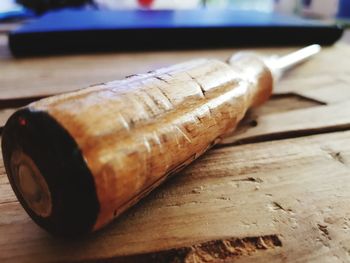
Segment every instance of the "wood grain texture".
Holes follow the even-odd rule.
[[[302,119],[304,110],[313,112],[313,119],[304,123],[316,133],[322,132],[323,126],[333,127],[350,121],[338,121],[338,116],[346,117],[347,108],[338,105],[345,105],[350,97],[348,64],[349,46],[338,43],[285,77],[274,91],[278,95],[262,107],[253,110],[247,123],[255,119],[258,124],[249,131],[243,122],[240,131],[263,135],[267,133],[267,140],[282,139],[274,142],[254,143],[254,138],[246,145],[225,146],[213,150],[137,205],[106,229],[94,235],[78,240],[66,240],[54,239],[36,226],[23,210],[16,200],[4,174],[0,173],[0,262],[157,262],[177,262],[201,262],[232,262],[328,262],[348,262],[350,252],[349,167],[350,159],[349,132],[336,132],[335,128],[331,133],[285,140],[284,137],[294,137],[293,129],[301,130],[297,118],[284,118],[294,113]],[[0,89],[2,98],[32,96],[74,89],[91,84],[121,78],[136,72],[143,72],[198,57],[227,58],[234,50],[206,51],[156,52],[132,54],[96,54],[80,56],[58,57],[12,60],[5,54],[6,60],[1,60]],[[293,49],[276,49],[259,49],[263,53],[286,53]],[[271,241],[276,237],[281,241],[281,246]],[[263,122],[265,128],[257,132]]]
[[[54,239],[38,228],[25,214],[16,202],[1,204],[1,210],[6,216],[2,217],[0,230],[2,234],[0,240],[2,261],[32,262],[79,261],[113,258],[120,256],[139,254],[191,246],[213,240],[223,240],[233,238],[258,237],[269,235],[276,235],[283,245],[255,252],[265,260],[273,259],[277,262],[287,261],[294,262],[319,262],[320,258],[334,262],[343,262],[349,260],[349,225],[350,211],[348,207],[350,196],[348,189],[350,184],[349,170],[350,156],[350,132],[337,133],[279,141],[223,148],[212,151],[154,193],[105,230],[82,240],[64,240]],[[238,259],[247,262],[250,256]]]
[[[100,209],[94,228],[95,231],[105,225],[143,197],[168,177],[192,162],[214,145],[224,136],[232,132],[251,106],[262,104],[271,95],[273,82],[271,73],[261,60],[251,55],[243,55],[234,59],[233,64],[229,65],[218,60],[197,60],[154,71],[146,74],[132,76],[126,79],[95,86],[75,92],[45,99],[28,105],[30,110],[48,112],[76,141],[93,176]]]
[[[132,52],[77,55],[13,59],[7,55],[8,51],[4,46],[6,42],[5,37],[0,34],[0,56],[5,56],[0,61],[1,72],[0,77],[0,99],[5,99],[27,97],[61,93],[75,90],[95,84],[111,81],[118,79],[122,79],[130,75],[143,73],[194,59],[202,58],[226,60],[230,56],[239,50],[235,49],[203,50],[174,51]],[[248,50],[246,51],[257,51],[263,54],[286,54],[298,48],[285,48],[273,49],[264,48],[266,49]],[[1,39],[4,40],[1,46]],[[5,50],[2,53],[1,48]]]
[[[264,141],[281,138],[301,136],[320,133],[350,129],[350,101],[328,106],[324,105],[305,109],[301,109],[279,113],[263,115],[259,117],[252,112],[247,118],[247,119],[236,132],[224,139],[220,144],[238,144],[252,142]]]

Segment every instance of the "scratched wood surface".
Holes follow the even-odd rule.
[[[344,43],[338,43],[334,46],[326,49],[314,59],[292,71],[279,83],[270,101],[262,107],[251,110],[242,122],[237,132],[185,170],[171,179],[111,225],[96,234],[76,240],[55,239],[36,226],[26,214],[17,201],[8,183],[2,163],[0,167],[0,262],[232,262],[337,262],[350,262],[350,119],[350,46]],[[141,53],[97,54],[19,59],[12,59],[6,47],[6,38],[0,35],[0,127],[4,124],[9,114],[16,108],[40,97],[75,89],[95,83],[104,82],[199,57],[226,59],[234,50],[178,51]],[[293,49],[287,48],[257,50],[263,53],[272,53],[282,54]]]

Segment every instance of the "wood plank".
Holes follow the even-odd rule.
[[[2,154],[0,154],[0,205],[14,202],[18,202],[16,197],[9,183],[4,166],[2,156]],[[0,143],[1,145],[1,141],[0,139]]]
[[[162,67],[201,57],[215,58],[226,60],[237,49],[221,49],[209,51],[205,50],[189,51],[148,52],[132,53],[114,53],[44,57],[13,59],[4,51],[4,58],[0,62],[2,73],[0,77],[0,88],[1,92],[0,99],[5,99],[22,97],[39,96],[43,94],[54,94],[78,89],[94,84],[123,78],[129,74],[142,73]],[[329,82],[334,83],[338,78],[342,81],[348,78],[347,57],[350,53],[350,48],[344,44],[338,44],[333,47],[324,49],[318,56],[288,74],[276,89],[276,93],[288,93],[295,92],[320,85],[325,88]],[[284,54],[297,48],[253,49],[265,55],[276,54]],[[0,47],[6,50],[6,37],[1,35]],[[337,63],[334,63],[334,56],[337,56]],[[328,78],[328,82],[323,81]]]
[[[36,226],[26,215],[17,203],[1,204],[0,231],[0,262],[48,262],[67,261],[71,262],[112,258],[119,262],[117,257],[161,251],[167,256],[172,255],[169,249],[180,248],[174,255],[189,248],[190,253],[185,254],[183,261],[194,262],[194,258],[198,258],[198,262],[205,262],[203,257],[211,257],[217,260],[220,256],[228,260],[237,259],[241,262],[247,262],[259,259],[273,259],[278,262],[286,261],[299,262],[342,262],[350,260],[349,250],[350,244],[350,209],[348,205],[350,200],[350,132],[333,133],[280,141],[244,145],[213,150],[152,194],[103,231],[80,240],[61,240],[52,238]],[[271,244],[265,249],[258,250],[256,246],[251,255],[241,256],[225,251],[219,252],[205,242],[213,240],[220,243],[225,241],[234,250],[238,246],[231,240],[237,238],[242,242],[248,238],[260,240],[271,235],[281,241],[281,246]],[[204,247],[209,247],[205,253],[200,249]],[[128,257],[118,258],[127,262]],[[243,250],[249,248],[249,242],[248,242]],[[4,198],[0,191],[0,201]]]
[[[17,199],[12,190],[9,184],[9,182],[6,175],[4,170],[2,166],[1,168],[0,183],[0,184],[1,199],[0,204],[10,203],[13,202],[17,202]]]
[[[275,89],[275,94],[294,93],[327,103],[332,103],[345,101],[349,99],[350,95],[350,90],[349,86],[350,80],[350,71],[347,58],[350,56],[350,45],[342,43],[337,43],[334,47],[325,49],[313,59],[289,72],[281,81]]]
[[[93,84],[106,82],[121,79],[129,75],[140,73],[145,73],[149,71],[194,59],[203,58],[214,58],[223,60],[227,60],[232,54],[238,51],[237,49],[196,50],[139,52],[109,53],[67,55],[43,57],[12,59],[9,55],[6,45],[7,41],[6,37],[0,35],[0,55],[3,59],[0,62],[0,66],[2,73],[0,76],[0,99],[5,99],[38,96],[45,94],[53,94],[65,92],[87,87]],[[262,54],[285,54],[299,47],[293,48],[266,48],[254,49]],[[247,51],[251,51],[252,49],[247,49]]]
[[[18,203],[8,183],[3,167],[0,166],[0,262],[102,262],[106,259],[111,262],[217,262],[221,260],[240,262],[286,262],[350,262],[350,215],[349,202],[350,132],[335,133],[284,140],[215,149],[156,191],[110,226],[95,235],[76,240],[62,240],[51,237],[34,224]],[[288,74],[280,83],[275,91],[276,96],[267,104],[260,108],[253,110],[241,127],[240,142],[251,142],[348,129],[349,119],[350,82],[348,60],[350,49],[348,45],[338,43],[333,47],[325,49],[320,55]],[[118,79],[134,73],[138,73],[199,57],[211,57],[225,59],[236,50],[187,51],[93,54],[20,59],[12,59],[6,46],[7,38],[0,34],[0,99],[19,98],[49,94],[80,88],[95,83]],[[13,107],[8,105],[0,110],[0,124],[4,122]],[[295,49],[259,49],[263,54],[288,52]],[[228,143],[238,143],[236,139]],[[257,117],[257,123],[252,122]]]
[[[289,138],[313,134],[350,129],[350,101],[328,106],[321,106],[304,109],[299,109],[280,113],[270,114],[259,116],[253,113],[250,114],[241,124],[237,131],[233,135],[226,138],[220,144],[239,144],[285,138]]]
[[[132,72],[144,72],[152,68],[181,61],[190,58],[204,56],[204,51],[198,51],[191,53],[187,51],[180,52],[167,52],[165,57],[163,52],[154,52],[138,54],[133,53],[127,54],[117,54],[109,55],[105,54],[81,56],[67,56],[44,58],[10,60],[3,64],[5,73],[0,76],[2,103],[12,97],[12,101],[22,100],[17,98],[29,96],[28,101],[36,96],[45,96],[59,92],[76,89],[88,84],[87,80],[91,83],[111,79],[119,78]],[[253,117],[260,119],[257,127],[252,127],[247,134],[243,132],[249,128],[244,122],[241,126],[238,139],[244,139],[264,135],[277,134],[293,132],[293,128],[298,132],[305,122],[296,127],[294,122],[299,121],[297,117],[285,118],[293,113],[266,118],[273,120],[277,119],[284,124],[273,128],[277,130],[266,130],[265,126],[259,125],[266,123],[265,115],[274,112],[283,112],[307,107],[305,105],[315,106],[326,103],[332,104],[350,101],[350,75],[346,66],[346,54],[350,54],[350,46],[338,43],[335,47],[326,49],[314,59],[306,63],[288,74],[276,88],[275,95],[280,96],[278,100],[272,100],[259,109],[253,111]],[[307,125],[315,131],[325,128],[317,124],[324,124],[332,130],[337,129],[338,122],[334,108],[327,109],[320,108],[313,117],[313,121]],[[2,127],[12,112],[13,108],[7,108],[0,111],[0,127]],[[212,57],[226,58],[235,50],[222,50],[211,53]],[[304,99],[301,104],[294,97],[299,96]],[[332,63],[335,56],[339,57],[339,63]],[[330,118],[326,121],[323,115],[324,110]],[[284,53],[287,49],[278,49],[276,53]],[[261,53],[267,53],[272,51],[260,49]],[[130,61],[128,67],[124,67],[126,60]],[[334,66],[326,73],[331,62]],[[23,75],[18,76],[14,73],[22,71]],[[298,111],[295,116],[300,116],[304,113]],[[24,87],[18,86],[23,83],[29,84]],[[253,118],[249,117],[245,119],[250,122]],[[117,72],[119,67],[124,72]],[[63,80],[62,75],[67,76]],[[227,139],[231,143],[233,139]],[[90,78],[86,80],[85,75]],[[75,85],[72,84],[79,79]],[[106,66],[101,68],[101,64]],[[25,82],[24,78],[29,78]],[[23,103],[19,106],[27,105]],[[309,102],[305,103],[308,98]],[[24,102],[28,99],[23,99]]]
[[[344,75],[337,76],[329,75],[325,75],[317,77],[313,76],[306,76],[308,77],[294,79],[290,77],[283,79],[276,89],[274,93],[279,94],[293,93],[329,104],[334,103],[343,102],[350,99],[349,77],[346,72]]]
[[[294,110],[303,109],[320,106],[321,105],[326,105],[325,103],[296,94],[290,93],[284,94],[273,94],[266,103],[256,108],[252,109],[250,114],[260,116],[264,116],[264,115],[280,113]]]

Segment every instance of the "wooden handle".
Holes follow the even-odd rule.
[[[233,131],[249,107],[260,104],[270,96],[273,83],[271,72],[260,59],[252,55],[242,54],[230,59],[230,64],[215,60],[197,60],[154,71],[143,75],[135,75],[122,80],[94,86],[74,92],[45,99],[31,104],[13,115],[4,128],[2,146],[6,170],[15,192],[25,209],[37,223],[52,233],[62,235],[71,235],[89,232],[101,228],[134,204],[171,175],[189,164],[220,140],[224,136]]]

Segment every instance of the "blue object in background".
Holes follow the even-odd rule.
[[[34,15],[31,11],[23,8],[23,9],[8,11],[5,12],[5,11],[0,12],[0,21],[4,21],[17,19],[21,19],[33,17]]]
[[[242,46],[267,46],[306,45],[316,43],[327,45],[334,43],[342,34],[343,30],[332,23],[301,19],[297,17],[253,11],[209,9],[163,11],[115,11],[71,10],[52,11],[11,32],[9,36],[9,43],[12,53],[17,56],[26,55],[49,54],[67,52],[106,51],[113,50],[135,50],[181,48],[212,48]]]
[[[350,0],[340,0],[339,5],[339,7],[337,17],[342,18],[350,18]]]

